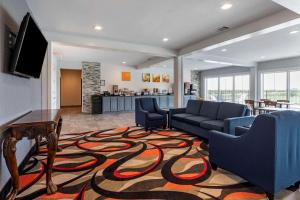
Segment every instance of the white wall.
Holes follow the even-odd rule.
[[[23,17],[29,10],[27,6],[26,1],[14,0],[1,0],[0,3],[1,8],[0,13],[0,126],[13,119],[33,109],[37,109],[41,108],[41,79],[27,79],[21,78],[4,73],[3,72],[5,66],[4,62],[5,58],[5,53],[6,51],[4,47],[5,41],[5,25],[9,26],[14,32],[18,32],[19,25]],[[33,144],[33,142],[24,139],[17,143],[17,158],[19,164],[22,161],[30,149]],[[2,155],[2,148],[0,154],[0,190],[8,180],[10,176],[7,170],[4,159]],[[2,137],[2,133],[0,133],[0,141],[2,141]]]
[[[105,90],[112,91],[112,85],[119,85],[119,88],[127,88],[130,90],[139,91],[145,88],[160,88],[161,90],[166,89],[166,90],[172,88],[173,84],[173,69],[167,68],[158,68],[152,67],[154,68],[137,69],[130,67],[123,66],[109,65],[102,65],[101,70],[101,79],[106,81],[106,85],[102,89],[103,92]],[[142,73],[150,73],[152,77],[152,73],[157,73],[161,74],[165,73],[169,74],[170,78],[170,83],[162,83],[164,82],[157,83],[149,82],[143,82],[142,79]],[[121,74],[122,70],[124,72],[131,72],[131,81],[122,81],[121,78]]]
[[[102,87],[102,91],[108,91],[112,92],[112,86],[115,85],[119,85],[119,89],[126,88],[130,90],[136,91],[140,91],[145,88],[160,88],[161,90],[166,89],[171,89],[173,86],[173,68],[167,67],[168,68],[160,67],[155,67],[140,69],[138,69],[131,67],[119,65],[106,64],[101,63],[101,79],[105,81],[105,85],[106,86]],[[161,75],[165,73],[169,74],[170,79],[170,83],[164,83],[163,84],[162,79],[160,83],[156,83],[150,82],[151,83],[143,82],[142,79],[142,73],[150,73],[152,76],[152,73],[157,73],[161,74]],[[122,81],[121,76],[121,71],[126,72],[131,72],[131,81]],[[80,67],[76,66],[62,66],[61,68],[69,69],[72,68],[77,69]]]

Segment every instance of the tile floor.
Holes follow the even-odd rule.
[[[114,128],[119,127],[135,126],[134,116],[134,112],[122,113],[111,113],[96,115],[87,114],[81,113],[81,108],[79,107],[70,107],[66,108],[62,108],[63,123],[62,132],[62,133],[81,132],[93,130],[102,130]]]

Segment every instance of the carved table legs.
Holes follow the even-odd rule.
[[[53,130],[52,132],[48,134],[47,139],[48,141],[47,146],[48,150],[47,165],[46,178],[47,192],[48,194],[52,194],[56,192],[57,191],[57,187],[52,181],[52,176],[51,178],[52,170],[52,169],[56,153],[57,149],[57,139],[58,141],[57,133]]]
[[[18,193],[19,185],[19,174],[17,165],[16,154],[15,156],[16,150],[16,142],[17,144],[16,134],[15,130],[12,130],[12,136],[6,137],[3,144],[3,153],[6,161],[7,167],[11,175],[12,187],[12,189],[5,199],[10,200],[11,200],[15,199]]]
[[[7,136],[4,140],[3,147],[3,153],[6,161],[7,167],[11,175],[12,189],[5,199],[10,200],[14,200],[18,194],[19,186],[19,175],[16,157],[16,145],[17,141],[22,139],[22,134],[24,130],[21,130],[13,128],[12,127],[11,134]],[[47,128],[46,132],[41,130],[42,136],[47,136],[47,145],[48,151],[46,171],[46,186],[48,194],[54,194],[57,190],[57,186],[53,183],[51,175],[52,175],[52,170],[55,157],[58,145],[58,134],[60,130],[57,133],[52,125]],[[60,119],[60,123],[62,122]],[[61,127],[61,123],[59,126]],[[28,138],[31,139],[31,137]]]
[[[61,129],[62,125],[62,118],[60,118],[58,122],[58,124],[56,130],[57,138],[57,143],[58,141],[60,136]],[[58,143],[57,144],[57,152],[61,152],[62,150],[63,149],[58,146]]]

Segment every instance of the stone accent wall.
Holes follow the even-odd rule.
[[[92,95],[99,94],[101,93],[101,88],[100,84],[101,76],[101,67],[100,63],[92,62],[82,62],[82,112],[85,113],[91,113],[92,109],[91,98]]]
[[[201,71],[193,70],[191,72],[191,83],[197,85],[198,87],[198,96],[201,97]]]

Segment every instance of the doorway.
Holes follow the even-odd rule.
[[[81,70],[67,69],[61,69],[60,74],[61,72],[60,89],[60,103],[61,107],[81,107],[82,103],[82,87]]]

